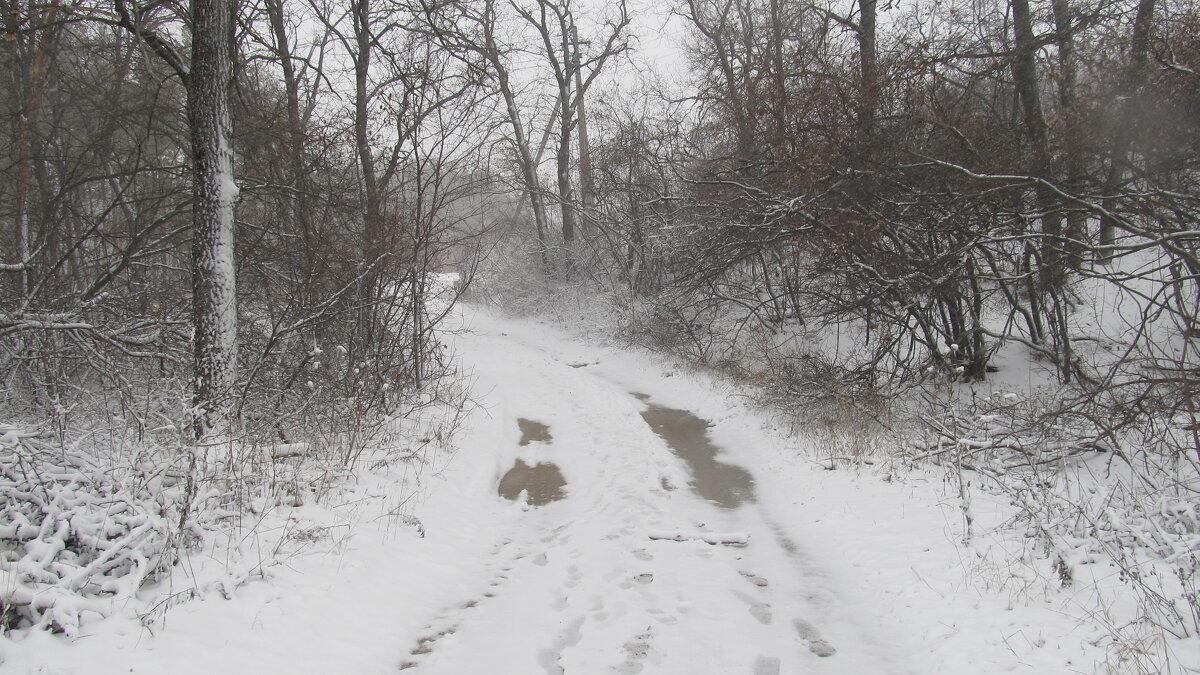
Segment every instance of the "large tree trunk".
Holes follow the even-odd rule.
[[[233,387],[236,377],[237,330],[236,293],[236,271],[234,259],[234,207],[238,190],[233,180],[232,151],[229,142],[231,123],[228,95],[232,65],[231,15],[232,3],[228,0],[191,0],[192,34],[191,64],[187,90],[187,110],[191,139],[193,183],[193,230],[192,234],[194,347],[194,404],[196,411],[194,431],[198,439],[227,430],[230,420]]]

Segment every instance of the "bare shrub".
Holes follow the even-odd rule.
[[[1190,638],[1200,634],[1200,611],[1194,582],[1200,539],[1200,473],[1188,453],[1171,452],[1167,437],[1175,431],[1145,418],[1113,435],[1110,408],[1101,406],[1086,415],[1083,401],[1063,397],[1064,391],[1050,391],[1033,397],[1007,392],[966,400],[953,396],[930,401],[924,419],[928,437],[914,444],[914,461],[927,461],[967,470],[978,488],[1006,496],[1017,510],[1007,527],[1022,532],[1063,588],[1079,583],[1083,566],[1112,565],[1138,600],[1137,616],[1110,616],[1102,622],[1111,627],[1111,652],[1118,672],[1175,672],[1179,667],[1162,640]]]

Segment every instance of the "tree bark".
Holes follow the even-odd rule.
[[[571,142],[574,124],[573,105],[566,103],[570,94],[569,87],[560,87],[560,95],[564,101],[563,110],[560,119],[560,134],[559,145],[556,157],[556,176],[562,223],[562,233],[564,244],[567,248],[571,247],[575,239],[576,215],[570,167],[571,159]]]
[[[559,143],[556,159],[556,178],[564,245],[569,249],[575,241],[578,217],[571,172],[571,153],[572,137],[575,132],[577,106],[608,58],[623,49],[617,42],[629,21],[625,3],[621,1],[619,20],[609,24],[611,30],[601,51],[587,62],[592,71],[585,76],[581,72],[585,65],[582,61],[572,7],[567,0],[537,0],[536,17],[534,11],[517,7],[516,11],[540,36],[544,53],[552,70],[561,103]]]
[[[571,145],[574,132],[576,107],[573,93],[576,88],[575,71],[578,65],[573,37],[574,27],[569,7],[556,4],[551,0],[538,0],[538,13],[535,17],[532,12],[518,9],[518,13],[537,30],[542,40],[545,53],[553,72],[561,106],[559,121],[559,136],[556,157],[556,185],[561,218],[561,230],[564,244],[569,250],[575,238],[576,214],[571,176]],[[554,15],[558,31],[558,43],[555,44],[550,14]]]
[[[237,327],[236,294],[236,271],[234,257],[234,207],[238,191],[233,179],[232,150],[229,142],[231,123],[228,92],[232,68],[232,2],[225,0],[191,0],[192,33],[191,68],[187,80],[187,112],[191,141],[193,188],[192,272],[194,336],[194,431],[198,440],[229,429],[233,387],[236,377]]]
[[[783,0],[770,0],[769,6],[770,18],[770,55],[772,86],[772,114],[774,122],[772,153],[777,160],[791,153],[788,144],[787,113],[787,67],[784,55],[785,32],[784,27]]]
[[[305,293],[311,292],[308,282],[316,273],[316,251],[319,245],[313,232],[310,203],[310,182],[305,163],[305,124],[300,105],[300,86],[285,20],[284,0],[265,0],[264,3],[274,42],[274,49],[280,63],[286,100],[288,152],[287,181],[295,191],[286,198],[286,215],[299,229],[303,247],[303,269],[299,270],[297,276],[306,280],[304,285]],[[315,298],[305,298],[307,304]]]
[[[548,227],[544,201],[537,175],[537,165],[522,121],[520,109],[507,67],[504,63],[495,35],[495,13],[494,0],[487,0],[480,20],[484,41],[480,51],[495,72],[498,89],[504,102],[509,124],[513,131],[513,144],[517,154],[517,161],[533,213],[537,235],[541,249],[540,254],[544,273],[550,272],[547,254],[548,242]]]

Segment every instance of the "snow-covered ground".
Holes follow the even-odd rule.
[[[432,673],[906,673],[1093,672],[1104,659],[1104,632],[1079,618],[1087,608],[1037,579],[1024,579],[980,541],[964,547],[958,491],[932,475],[902,469],[826,470],[816,449],[771,428],[771,421],[709,377],[672,368],[654,356],[578,342],[542,324],[505,320],[468,308],[453,346],[472,376],[477,408],[467,416],[453,459],[430,468],[414,510],[426,536],[397,515],[400,495],[385,477],[368,475],[326,503],[298,506],[270,521],[290,530],[279,564],[227,595],[216,593],[176,605],[145,629],[132,610],[86,625],[76,641],[38,631],[0,639],[3,672],[72,673]],[[684,410],[708,420],[719,461],[749,470],[754,482],[745,503],[732,509],[705,500],[689,487],[689,469],[641,416],[649,404]],[[518,458],[530,465],[552,461],[566,478],[565,499],[537,507],[497,495],[498,481]],[[977,494],[971,504],[977,534],[1008,516],[1007,505]],[[523,443],[519,418],[545,424],[550,439]]]

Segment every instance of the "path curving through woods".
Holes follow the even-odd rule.
[[[838,603],[839,591],[820,567],[756,499],[753,468],[742,466],[710,436],[708,419],[640,392],[663,388],[652,372],[640,383],[606,372],[603,361],[566,358],[559,341],[540,341],[536,331],[510,334],[503,321],[477,320],[458,344],[494,425],[506,430],[496,449],[496,508],[523,511],[496,540],[485,585],[452,601],[411,638],[398,664],[406,672],[437,674],[488,673],[876,673],[905,672]],[[550,489],[531,476],[538,467],[553,467]]]

